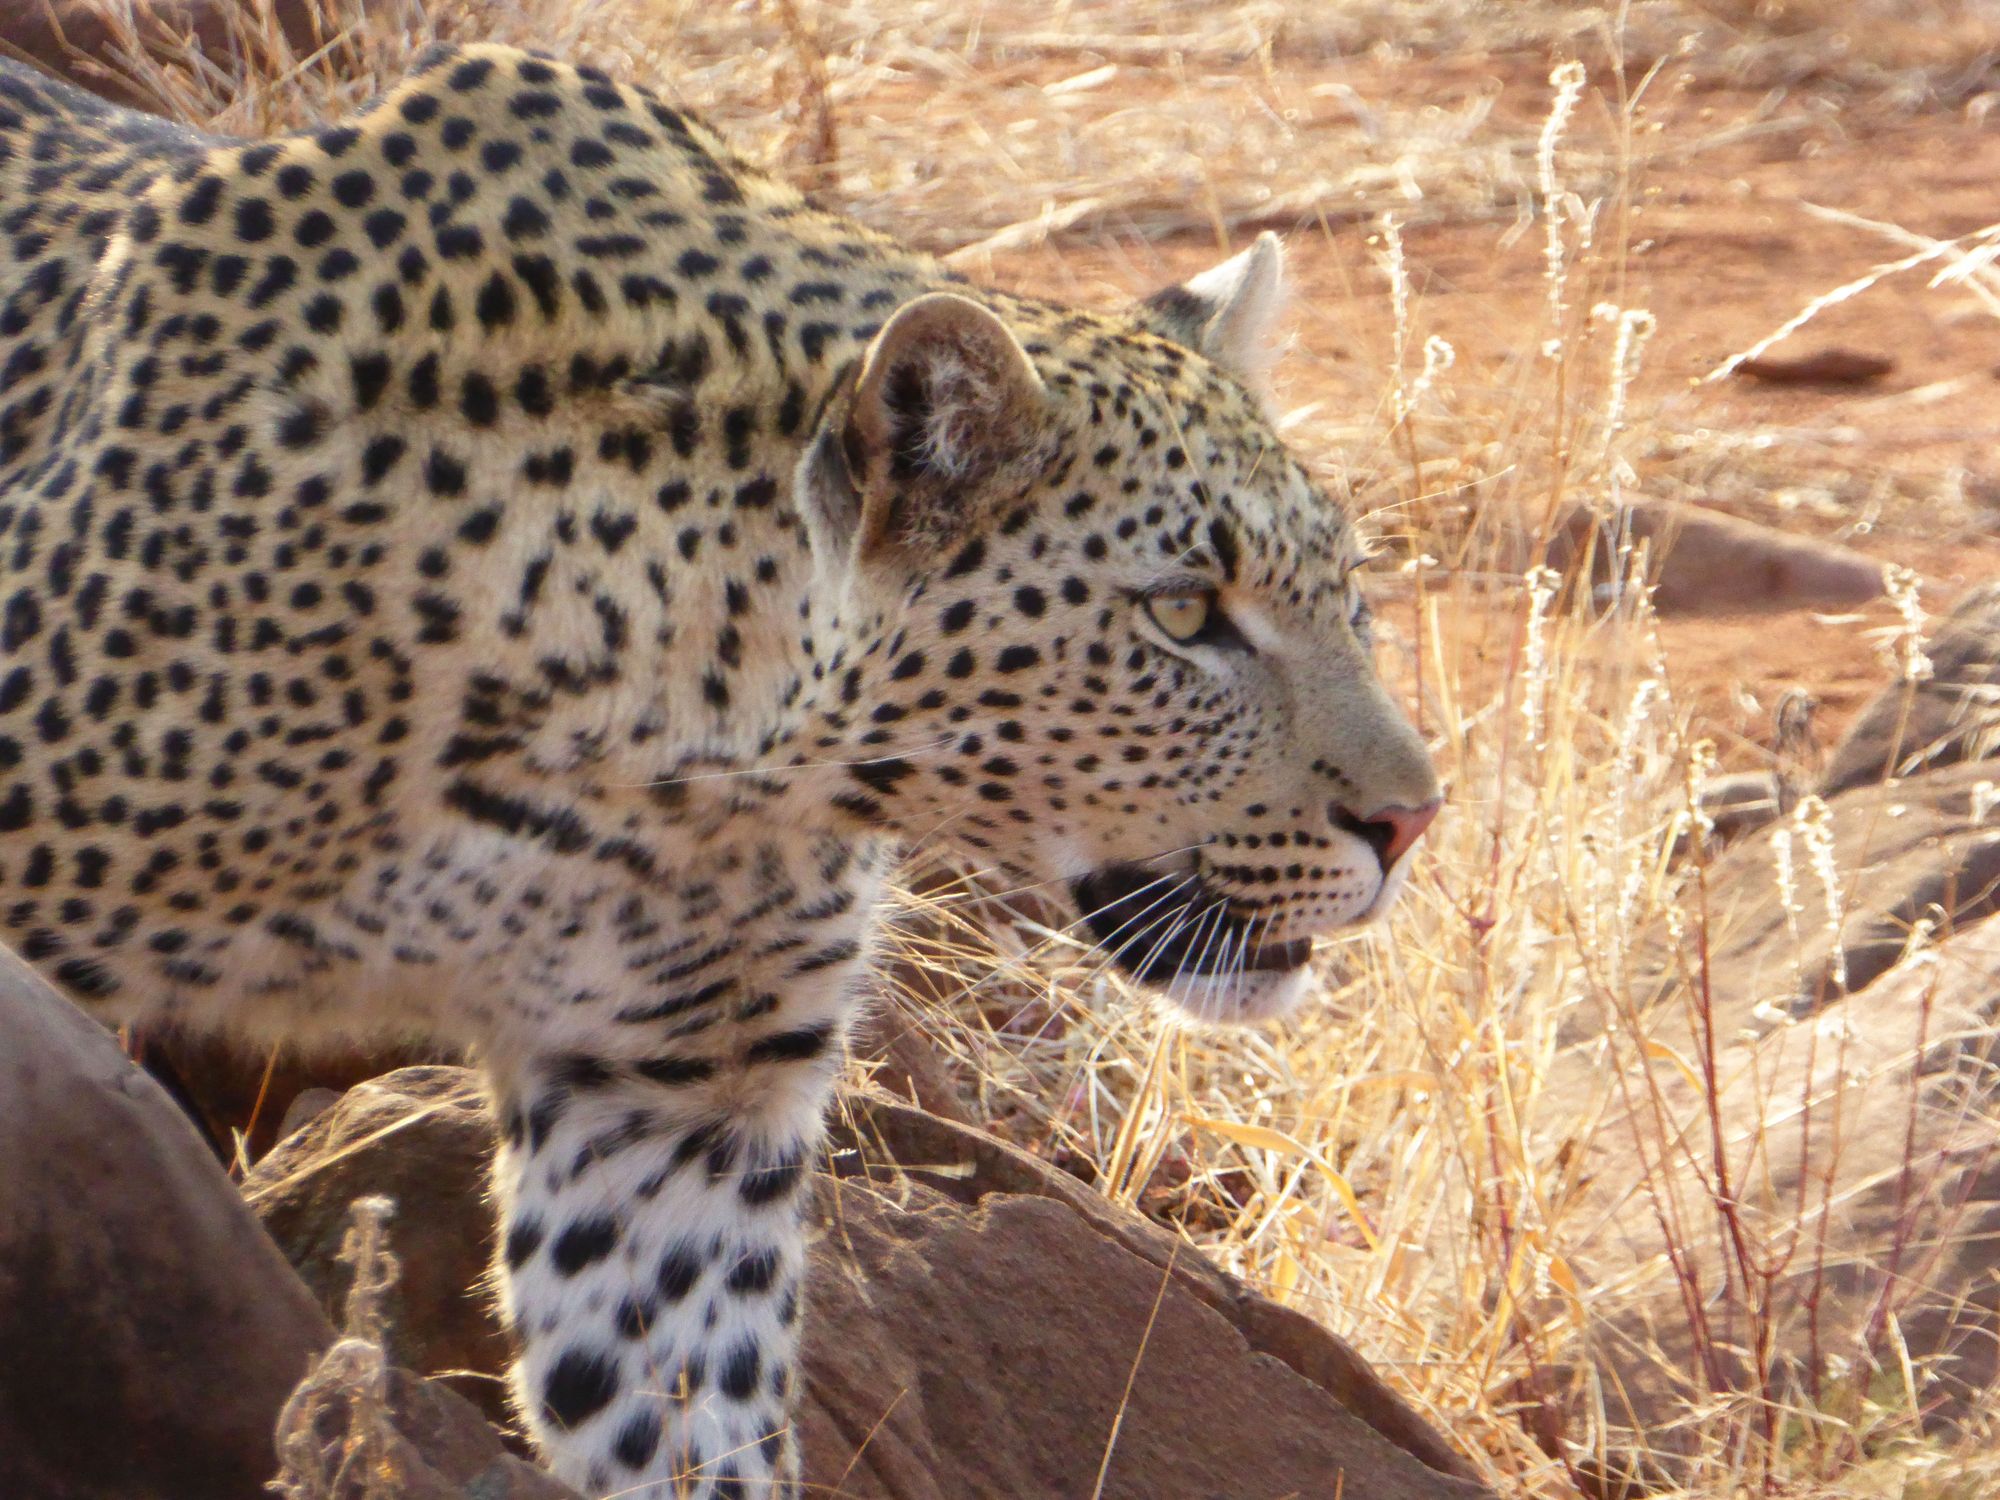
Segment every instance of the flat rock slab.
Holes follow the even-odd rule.
[[[1583,1281],[1622,1287],[1638,1274],[1657,1290],[1648,1298],[1627,1300],[1598,1343],[1618,1378],[1604,1383],[1614,1423],[1624,1419],[1657,1452],[1701,1445],[1708,1392],[1757,1390],[1763,1382],[1748,1321],[1715,1292],[1741,1282],[1732,1225],[1740,1225],[1758,1264],[1772,1268],[1765,1356],[1775,1390],[1808,1389],[1814,1359],[1835,1359],[1901,1387],[1900,1356],[1912,1360],[1928,1420],[1962,1418],[2000,1376],[2000,1123],[1994,1079],[2000,1062],[2000,923],[1979,924],[1799,1020],[1753,1029],[1726,1029],[1716,1057],[1714,1099],[1672,1069],[1660,1068],[1634,1110],[1611,1109],[1593,1131],[1593,1162],[1579,1218],[1600,1228],[1569,1251]],[[1707,1338],[1698,1335],[1671,1263],[1709,1294]],[[1689,1057],[1699,1056],[1697,1038],[1667,1018],[1652,1035]],[[1714,1188],[1716,1161],[1726,1162],[1732,1187],[1727,1215]]]
[[[1120,1214],[1087,1190],[993,1139],[892,1103],[863,1103],[863,1138],[924,1147],[923,1168],[904,1174],[877,1158],[861,1176],[827,1185],[808,1321],[809,1400],[802,1419],[809,1473],[857,1500],[999,1500],[1093,1495],[1133,1500],[1256,1500],[1343,1495],[1382,1500],[1473,1500],[1490,1492],[1463,1476],[1464,1463],[1340,1341],[1308,1320],[1248,1292],[1155,1226]],[[980,1168],[998,1160],[1002,1177],[1031,1177],[1048,1192],[1001,1190]]]
[[[1638,959],[1650,1067],[1615,1090],[1590,1131],[1574,1222],[1595,1227],[1564,1252],[1586,1289],[1602,1287],[1613,1304],[1595,1346],[1610,1423],[1644,1435],[1640,1446],[1658,1457],[1701,1447],[1710,1392],[1773,1389],[1780,1400],[1843,1367],[1902,1386],[1901,1357],[1912,1360],[1927,1421],[1962,1416],[2000,1374],[2000,989],[2000,827],[1990,806],[1995,767],[1964,759],[1896,782],[1860,781],[1825,800],[1837,910],[1793,815],[1746,835],[1710,864],[1701,890],[1705,929],[1690,915],[1677,958],[1662,937]],[[1627,1021],[1615,1021],[1616,1052],[1591,1035],[1559,1057],[1544,1086],[1550,1096],[1586,1101],[1604,1093],[1634,1044]],[[1768,1317],[1753,1331],[1743,1294],[1745,1262],[1769,1270]],[[1778,876],[1780,838],[1789,838],[1795,910],[1787,913]]]
[[[1714,862],[1708,874],[1708,974],[1720,1026],[1759,1033],[1774,1024],[1759,1011],[1804,1014],[1871,983],[1901,959],[1916,921],[1928,919],[1942,931],[1965,928],[2000,909],[2000,817],[1985,805],[1996,768],[1975,760],[1892,783],[1858,786],[1828,799],[1839,910],[1832,914],[1794,819],[1779,820],[1733,845]],[[1775,839],[1789,836],[1799,912],[1789,917],[1779,897]],[[1672,989],[1678,964],[1667,964],[1661,986]]]

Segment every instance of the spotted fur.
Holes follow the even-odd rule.
[[[1380,910],[1437,795],[1427,757],[1371,672],[1348,524],[1271,435],[1253,387],[1280,285],[1275,241],[1125,313],[1088,314],[985,291],[742,166],[703,126],[643,91],[543,59],[484,45],[443,53],[350,124],[248,144],[190,134],[0,63],[0,934],[101,1017],[161,1016],[292,1040],[395,1033],[445,1038],[481,1060],[500,1116],[504,1307],[520,1339],[520,1409],[559,1474],[596,1495],[790,1495],[798,1469],[788,1424],[804,1257],[800,1212],[887,862],[907,843],[946,840],[997,876],[1072,900],[1108,958],[1212,1019],[1268,1015],[1296,995],[1311,937]],[[1147,599],[1196,589],[1216,607],[1199,636],[1166,636]]]

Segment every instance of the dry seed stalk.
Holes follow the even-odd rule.
[[[394,1430],[390,1412],[385,1300],[400,1271],[387,1247],[385,1227],[395,1208],[389,1198],[373,1196],[355,1200],[338,1259],[352,1268],[352,1281],[345,1307],[345,1330],[289,1397],[279,1417],[274,1438],[281,1469],[267,1487],[287,1500],[395,1500],[402,1483],[389,1449]]]

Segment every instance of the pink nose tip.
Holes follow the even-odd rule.
[[[1441,799],[1434,799],[1418,807],[1388,806],[1365,818],[1338,804],[1331,806],[1330,815],[1335,826],[1363,840],[1373,848],[1384,873],[1389,872],[1430,826],[1441,807]]]

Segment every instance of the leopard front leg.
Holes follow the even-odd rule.
[[[521,1348],[513,1379],[519,1407],[555,1474],[592,1496],[615,1494],[622,1500],[790,1500],[798,1494],[799,1463],[790,1418],[805,1258],[802,1212],[832,1075],[821,1059],[772,1062],[790,1075],[755,1112],[723,1111],[679,1069],[706,1074],[706,1064],[661,1061],[657,1081],[622,1065],[571,1057],[543,1063],[500,1086],[505,1141],[498,1162],[504,1303]]]

